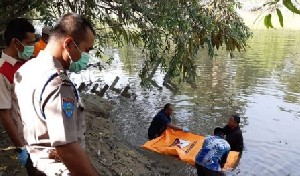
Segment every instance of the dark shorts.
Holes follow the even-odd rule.
[[[200,176],[224,176],[226,175],[222,172],[213,171],[204,167],[200,165],[196,164],[197,171],[197,175]]]

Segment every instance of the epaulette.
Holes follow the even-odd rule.
[[[62,85],[67,86],[73,86],[73,84],[69,78],[66,73],[63,69],[57,69],[58,76],[59,76],[62,82]]]

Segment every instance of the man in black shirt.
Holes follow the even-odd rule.
[[[232,151],[242,151],[244,147],[243,140],[242,132],[239,126],[240,121],[240,117],[237,115],[231,115],[228,121],[228,123],[223,129],[226,136],[226,140],[230,145]]]
[[[172,123],[171,122],[171,116],[173,112],[173,108],[171,104],[169,103],[167,103],[164,107],[153,119],[149,128],[148,129],[148,139],[152,140],[153,139],[159,136],[165,131],[167,127],[171,128],[175,130],[181,130],[185,132],[186,132],[189,130],[185,127],[181,128]]]

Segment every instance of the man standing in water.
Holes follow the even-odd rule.
[[[224,176],[225,174],[221,171],[223,166],[226,162],[228,155],[230,151],[230,146],[226,140],[224,140],[224,136],[223,129],[219,127],[218,127],[214,129],[214,135],[212,136],[207,136],[204,140],[202,147],[198,154],[196,156],[195,160],[197,171],[198,176]]]
[[[243,150],[244,146],[243,141],[243,137],[242,132],[239,126],[240,121],[240,117],[237,115],[231,115],[228,121],[228,123],[223,129],[226,136],[226,140],[230,145],[232,151],[237,151],[241,152]]]
[[[188,128],[184,127],[183,128],[179,127],[172,123],[171,122],[171,116],[173,112],[173,106],[169,103],[167,103],[164,107],[153,119],[149,128],[148,129],[148,139],[152,140],[153,139],[161,135],[167,128],[167,127],[171,128],[175,130],[181,130],[185,132],[189,131],[188,130]]]
[[[83,107],[81,103],[80,98],[73,83],[68,78],[66,71],[78,72],[87,67],[89,59],[89,52],[93,47],[95,36],[95,32],[91,24],[84,18],[78,14],[70,13],[61,17],[53,28],[50,35],[49,41],[45,49],[38,54],[37,58],[30,60],[19,69],[15,75],[15,91],[19,102],[20,110],[25,131],[24,136],[30,148],[29,152],[32,158],[35,167],[40,171],[47,175],[64,175],[97,176],[98,174],[92,165],[87,155],[84,150],[85,146],[85,140],[84,136],[85,130],[85,120],[83,114]]]

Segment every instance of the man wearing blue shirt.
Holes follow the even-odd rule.
[[[171,104],[169,103],[167,103],[161,111],[154,117],[148,130],[148,138],[151,140],[159,136],[165,131],[167,127],[171,128],[175,130],[181,130],[186,132],[189,130],[185,127],[181,128],[171,123],[171,116],[173,112],[173,108]]]
[[[221,171],[223,166],[226,162],[226,160],[230,151],[230,146],[228,142],[224,139],[224,135],[223,128],[218,127],[214,129],[214,135],[212,136],[207,136],[204,141],[202,147],[202,148],[198,153],[195,158],[197,171],[198,176],[224,176],[225,174]]]

